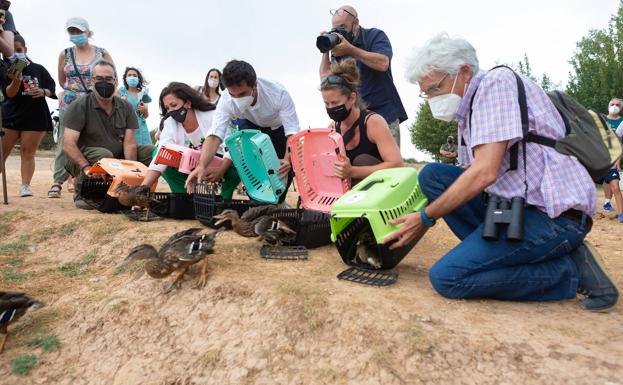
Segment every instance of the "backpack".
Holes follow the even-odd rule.
[[[496,66],[492,70],[502,67],[510,69],[516,77],[523,135],[523,139],[510,147],[510,170],[517,170],[517,162],[518,146],[521,142],[523,147],[524,167],[526,154],[525,147],[527,141],[550,147],[562,154],[575,157],[585,168],[593,180],[597,182],[609,171],[623,154],[621,143],[600,114],[593,111],[588,110],[574,99],[562,91],[554,91],[546,93],[563,120],[565,128],[565,136],[557,140],[529,132],[527,103],[525,89],[522,79],[515,71],[505,66]],[[470,121],[472,108],[475,92],[470,104]]]

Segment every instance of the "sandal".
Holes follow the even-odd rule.
[[[59,183],[54,183],[51,187],[48,192],[48,198],[60,198],[61,196],[62,185]]]

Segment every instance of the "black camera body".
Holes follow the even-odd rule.
[[[507,234],[506,239],[513,241],[522,241],[524,237],[524,211],[525,199],[522,197],[514,197],[509,201],[488,193],[483,229],[482,238],[488,240],[498,240],[499,228],[499,224],[507,224]]]
[[[328,33],[318,36],[316,41],[316,45],[320,52],[324,53],[328,52],[336,46],[341,40],[338,34],[346,37],[348,33],[343,25],[338,25],[332,29]]]

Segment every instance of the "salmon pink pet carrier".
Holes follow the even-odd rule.
[[[291,136],[288,140],[288,147],[292,168],[295,174],[295,180],[300,197],[302,206],[306,209],[329,213],[334,202],[350,189],[349,181],[338,178],[334,175],[333,168],[334,163],[346,156],[343,140],[341,135],[333,130],[326,128],[319,129],[308,129]]]
[[[161,146],[156,155],[155,163],[159,165],[164,165],[176,168],[182,173],[189,174],[197,167],[200,157],[200,150],[174,144],[167,144],[162,146]],[[208,166],[208,170],[218,170],[222,163],[222,159],[215,156]]]

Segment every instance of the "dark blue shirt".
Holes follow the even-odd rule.
[[[9,10],[8,12],[7,10],[5,23],[2,26],[5,31],[10,31],[14,33],[14,34],[17,32],[12,14]]]
[[[407,120],[407,115],[396,88],[394,84],[391,69],[391,61],[393,54],[391,44],[386,34],[381,30],[374,28],[367,29],[361,28],[359,34],[353,45],[368,52],[373,52],[382,54],[388,57],[390,61],[390,66],[386,72],[377,71],[367,66],[362,62],[357,59],[357,64],[360,72],[361,78],[359,90],[359,94],[368,106],[368,109],[381,115],[389,124],[397,119],[401,122]],[[332,57],[332,61],[338,61],[347,57]]]

